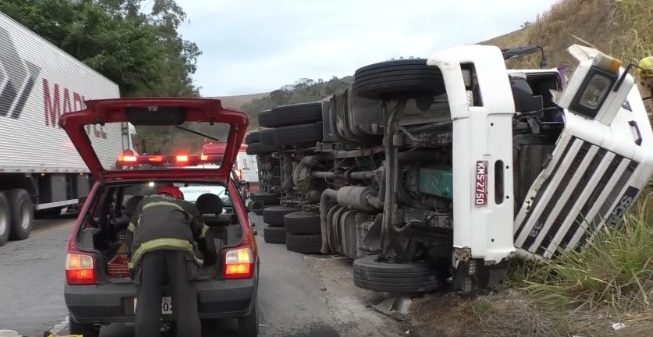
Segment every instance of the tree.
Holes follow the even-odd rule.
[[[201,52],[196,44],[182,39],[178,32],[179,25],[186,20],[186,13],[172,0],[155,0],[149,13],[142,12],[144,0],[11,0],[0,2],[0,10],[105,76],[119,85],[123,96],[198,96],[198,89],[193,83],[191,76],[196,70],[196,61]]]

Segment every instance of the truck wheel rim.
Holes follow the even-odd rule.
[[[30,216],[30,212],[29,207],[26,206],[28,205],[23,204],[22,211],[21,224],[21,228],[24,229],[28,229],[31,221]]]

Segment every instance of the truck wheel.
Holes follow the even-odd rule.
[[[373,99],[389,99],[412,98],[424,96],[433,96],[445,92],[444,83],[440,70],[434,66],[427,66],[425,59],[405,59],[382,62],[369,65],[356,70],[353,88],[356,95],[361,97]]]
[[[250,155],[254,155],[271,153],[275,151],[277,149],[273,146],[270,146],[259,143],[251,143],[253,144],[249,144],[246,150],[246,153]]]
[[[276,146],[297,145],[312,145],[323,140],[323,122],[316,122],[318,123],[295,125],[280,127],[274,129],[274,135]]]
[[[271,206],[273,207],[268,207],[263,210],[263,219],[265,223],[272,227],[283,227],[284,223],[283,220],[285,215],[292,212],[299,211],[299,209],[297,208],[282,206]]]
[[[10,239],[15,240],[23,240],[30,236],[34,216],[33,211],[33,204],[30,196],[26,190],[20,189],[15,189],[7,191],[7,198],[10,205],[11,223],[12,225]]]
[[[277,107],[269,111],[262,112],[259,116],[259,125],[266,127],[277,127],[312,123],[322,121],[322,102],[311,102]]]
[[[260,131],[259,136],[260,144],[268,146],[276,147],[274,146],[276,145],[274,135],[275,133],[275,129],[267,129]]]
[[[257,299],[255,296],[254,300],[254,304],[251,312],[246,316],[238,318],[238,337],[258,337],[258,332],[259,324],[257,316]]]
[[[286,236],[286,244],[287,250],[296,252],[304,254],[319,254],[321,249],[322,243],[322,237],[320,234],[302,235],[298,235],[287,233]]]
[[[264,241],[267,243],[281,244],[285,244],[286,242],[286,232],[285,228],[281,227],[268,227],[264,228]]]
[[[1,246],[8,241],[10,233],[10,205],[6,197],[4,192],[0,192],[0,246]]]
[[[249,145],[252,144],[260,142],[259,133],[260,132],[250,132],[245,138],[245,143]]]
[[[254,192],[250,194],[250,198],[254,201],[260,201],[265,205],[270,205],[279,204],[280,194],[278,193],[258,192]]]
[[[353,275],[354,283],[357,287],[378,292],[399,293],[418,293],[436,290],[440,287],[440,278],[437,272],[433,268],[423,261],[408,263],[390,263],[379,260],[379,255],[373,255],[354,260],[353,266]]]
[[[69,317],[69,333],[72,335],[81,335],[84,337],[99,337],[100,329],[95,327],[93,324],[83,324],[75,322],[71,315]]]
[[[321,234],[321,228],[320,217],[319,213],[315,212],[298,211],[284,215],[284,226],[287,232],[291,234]]]

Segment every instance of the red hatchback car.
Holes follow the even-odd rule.
[[[219,258],[215,265],[198,268],[195,285],[198,291],[200,317],[204,320],[237,318],[240,336],[255,336],[259,333],[256,309],[259,263],[256,245],[243,201],[231,176],[231,171],[248,123],[247,114],[222,108],[220,100],[204,99],[157,99],[125,99],[88,101],[86,110],[64,114],[60,122],[90,170],[95,181],[78,217],[70,237],[65,268],[66,282],[64,293],[66,304],[70,313],[70,333],[88,336],[98,336],[101,325],[134,321],[136,289],[127,269],[127,247],[125,241],[125,231],[139,201],[144,197],[155,193],[161,185],[176,185],[185,195],[185,199],[195,204],[210,230]],[[158,165],[126,166],[116,165],[116,159],[122,154],[106,153],[109,143],[121,141],[121,131],[128,123],[135,125],[144,149],[135,149],[136,153],[155,152],[172,158],[180,152],[198,150],[206,140],[226,142],[224,155],[209,168],[202,166]],[[162,305],[164,324],[174,325],[174,305],[169,296],[163,296]],[[101,128],[107,136],[103,138],[94,137],[91,128]]]

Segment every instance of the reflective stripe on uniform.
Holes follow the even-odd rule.
[[[130,222],[127,228],[130,232],[134,232],[135,228],[136,227],[134,223]]]
[[[204,224],[200,235],[201,238],[205,238],[206,234],[210,228],[209,226],[205,225]]]
[[[160,206],[164,206],[173,207],[178,209],[185,213],[186,213],[186,210],[181,206],[175,203],[164,201],[157,201],[153,202],[150,202],[145,205],[142,209],[144,210],[151,207]]]
[[[140,245],[137,250],[133,253],[132,258],[129,264],[129,268],[132,269],[136,266],[144,254],[156,250],[162,250],[166,249],[173,250],[179,250],[186,251],[193,254],[193,245],[188,241],[183,239],[167,238],[162,238],[160,239],[156,239],[145,242]]]

